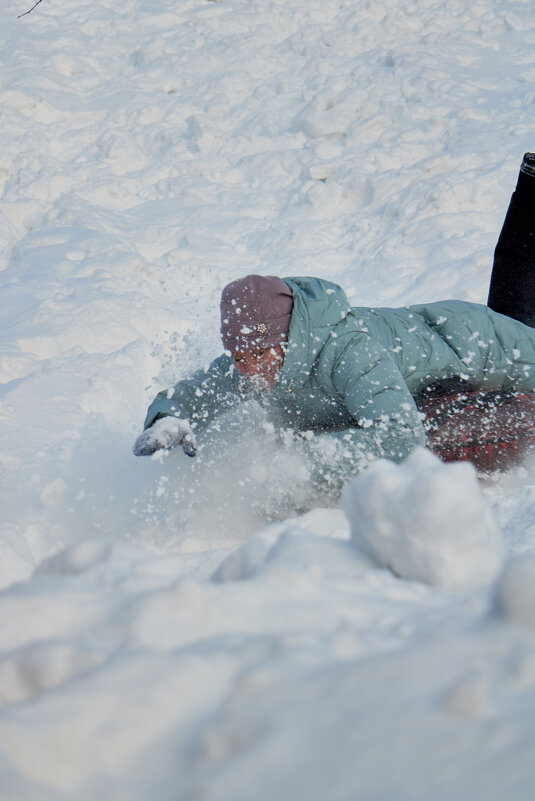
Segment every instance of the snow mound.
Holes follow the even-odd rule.
[[[370,568],[369,562],[356,552],[348,541],[347,522],[342,510],[320,509],[308,513],[294,520],[270,525],[230,553],[219,565],[213,576],[213,580],[218,583],[241,581],[265,574],[282,577],[287,581],[290,574],[319,578],[332,577],[353,579],[362,577]],[[314,527],[324,525],[324,531],[320,534]]]
[[[214,580],[218,582],[239,581],[251,578],[258,573],[264,564],[267,556],[280,537],[283,529],[283,524],[275,524],[268,527],[254,536],[243,545],[235,550],[227,557],[223,561],[214,574]]]
[[[535,631],[535,556],[515,558],[507,564],[500,579],[498,587],[498,600],[500,608],[505,617],[512,622],[528,628]]]
[[[467,463],[444,464],[426,449],[417,449],[401,466],[385,460],[376,462],[349,484],[344,491],[344,507],[350,522],[352,542],[381,566],[387,567],[401,577],[434,585],[461,588],[478,587],[495,579],[503,558],[503,542],[492,512],[480,491],[475,469]]]

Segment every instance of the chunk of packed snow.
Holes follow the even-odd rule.
[[[494,579],[501,565],[503,552],[502,539],[492,512],[480,490],[475,469],[467,463],[444,464],[426,449],[417,449],[401,466],[385,460],[376,462],[347,486],[344,492],[344,506],[350,522],[353,543],[381,565],[389,568],[401,577],[434,585],[464,588],[484,585]]]

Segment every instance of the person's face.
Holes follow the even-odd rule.
[[[282,346],[276,346],[265,350],[239,351],[233,353],[233,357],[236,367],[240,374],[252,380],[259,389],[267,389],[272,387],[277,383],[279,373],[284,361],[284,352]]]

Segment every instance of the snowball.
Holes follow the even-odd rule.
[[[519,624],[535,631],[535,556],[519,557],[511,561],[505,568],[500,580],[498,588],[498,602],[502,612],[511,622]]]
[[[403,578],[420,581],[434,585],[464,588],[486,584],[494,579],[502,563],[503,543],[492,512],[480,490],[475,469],[468,463],[444,464],[429,451],[419,448],[401,465],[383,460],[377,461],[350,483],[344,491],[344,507],[350,523],[352,542],[381,566],[387,567]]]

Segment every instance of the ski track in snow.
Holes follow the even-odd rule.
[[[504,801],[533,799],[535,729],[534,468],[529,465],[484,481],[416,458],[398,469],[383,465],[348,491],[346,507],[313,497],[299,481],[299,457],[272,448],[254,410],[245,410],[241,436],[217,434],[194,461],[179,454],[136,460],[130,450],[152,396],[220,353],[218,302],[222,286],[247,272],[321,276],[340,282],[356,305],[397,305],[452,297],[484,303],[495,244],[523,152],[535,149],[535,11],[531,0],[267,0],[95,1],[47,0],[18,21],[30,4],[1,0],[0,317],[0,798],[30,801],[125,799],[289,800]],[[425,495],[417,477],[432,473]]]

